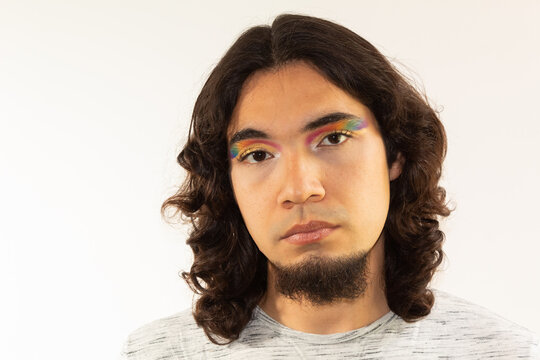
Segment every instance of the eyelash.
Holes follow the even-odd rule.
[[[346,130],[340,130],[329,133],[322,138],[321,142],[323,141],[330,136],[335,135],[342,135],[346,137],[347,138],[351,138],[352,136],[352,131]],[[265,150],[259,149],[254,149],[256,150],[250,151],[239,156],[238,159],[239,162],[244,162],[245,159],[249,156],[257,152],[264,152],[268,154]],[[347,140],[344,140],[344,141],[338,144],[328,145],[324,145],[327,146],[337,146],[342,144]],[[260,161],[258,161],[254,163],[249,163],[254,165],[262,163],[264,160]]]

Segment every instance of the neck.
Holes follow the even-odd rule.
[[[363,295],[356,299],[339,301],[327,305],[315,306],[308,303],[295,301],[287,298],[275,290],[273,276],[269,267],[267,292],[259,304],[262,310],[278,322],[292,329],[308,333],[319,334],[329,334],[346,332],[366,326],[379,319],[390,311],[384,290],[383,268],[384,260],[384,238],[380,237],[370,253],[367,270],[368,278],[367,288]]]

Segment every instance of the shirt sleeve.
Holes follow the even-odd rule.
[[[125,340],[121,348],[120,354],[118,355],[117,360],[136,360],[136,357],[134,356],[129,356],[128,358],[128,344],[129,338]]]

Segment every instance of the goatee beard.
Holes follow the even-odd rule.
[[[314,306],[327,305],[339,300],[352,300],[364,295],[368,285],[368,275],[367,271],[370,249],[347,256],[331,257],[316,255],[310,255],[298,263],[290,265],[282,265],[276,262],[269,262],[273,276],[275,290],[290,299],[295,301],[306,302]]]

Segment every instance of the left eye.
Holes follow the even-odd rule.
[[[352,136],[349,133],[345,132],[334,132],[324,137],[322,141],[319,143],[325,146],[329,146],[338,145],[342,143],[346,140]],[[328,144],[322,144],[327,140],[328,140]]]

